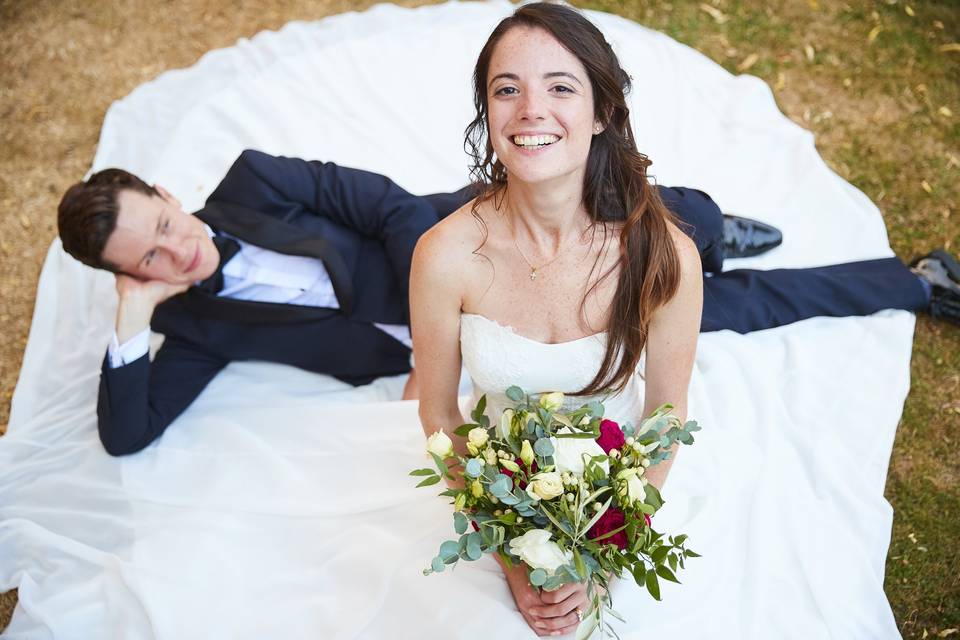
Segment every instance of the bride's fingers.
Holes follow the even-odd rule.
[[[541,596],[542,604],[531,607],[530,612],[540,618],[552,618],[564,616],[574,611],[578,608],[583,608],[588,600],[585,586],[580,584],[565,585],[554,592],[543,592]],[[561,598],[555,597],[548,601],[547,596],[551,594],[565,596]],[[552,600],[553,604],[546,604]],[[569,590],[565,587],[574,587]]]
[[[567,614],[559,617],[541,618],[537,619],[534,625],[534,629],[541,635],[562,635],[574,631],[581,621],[575,610]]]
[[[549,604],[554,604],[562,602],[575,592],[584,588],[580,583],[567,583],[552,591],[543,591],[540,595],[542,601]]]

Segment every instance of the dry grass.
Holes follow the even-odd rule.
[[[954,0],[928,1],[910,7],[901,0],[791,0],[633,1],[594,0],[587,6],[621,14],[660,30],[699,49],[730,70],[754,73],[769,82],[784,113],[816,133],[818,148],[833,168],[869,195],[882,208],[894,249],[904,259],[939,245],[960,249],[960,51],[941,51],[940,46],[960,41],[960,9]],[[164,3],[130,0],[109,4],[42,0],[30,3],[0,0],[0,197],[7,229],[0,240],[0,321],[6,329],[0,342],[0,432],[5,424],[27,334],[41,261],[54,234],[54,211],[61,192],[85,173],[94,155],[100,124],[109,104],[165,69],[188,66],[206,51],[296,19],[309,20],[374,4],[341,0],[282,0],[237,5],[221,0],[180,0]],[[960,524],[960,465],[956,454],[960,416],[960,330],[921,318],[918,323],[912,364],[913,386],[898,433],[886,491],[896,513],[885,586],[904,637],[936,636],[960,626]],[[0,596],[0,629],[7,623],[16,594]]]

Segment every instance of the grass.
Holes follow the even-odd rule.
[[[819,152],[836,172],[865,192],[882,210],[894,251],[905,260],[941,245],[960,252],[960,51],[942,50],[943,45],[960,42],[960,7],[955,0],[928,0],[912,4],[899,0],[691,0],[675,2],[591,0],[579,6],[617,13],[663,32],[703,52],[730,71],[755,74],[770,85],[783,112],[815,133]],[[105,107],[164,69],[190,65],[204,51],[295,19],[307,19],[371,5],[340,0],[280,0],[243,7],[221,0],[178,0],[176,10],[143,0],[130,0],[122,8],[73,2],[4,3],[0,0],[0,107],[5,129],[0,131],[0,202],[15,220],[0,243],[4,331],[0,363],[1,396],[9,402],[30,318],[36,274],[53,233],[50,213],[61,191],[84,172],[91,162]],[[897,434],[885,493],[896,511],[884,586],[904,638],[947,637],[960,626],[960,473],[960,329],[920,317],[917,324],[912,365],[912,387]],[[105,57],[104,37],[137,27],[136,41],[117,37]],[[0,597],[0,628],[6,620],[15,595]]]

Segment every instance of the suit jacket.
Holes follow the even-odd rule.
[[[413,196],[383,176],[326,163],[272,156],[248,149],[239,156],[197,215],[216,229],[255,245],[284,253],[321,258],[330,276],[341,309],[336,310],[226,299],[193,288],[158,305],[150,328],[166,337],[152,364],[147,356],[115,369],[104,360],[98,402],[98,424],[101,439],[109,454],[120,455],[140,450],[159,436],[227,363],[233,360],[263,360],[283,363],[334,376],[357,386],[378,377],[409,372],[410,349],[375,327],[372,323],[408,324],[408,280],[413,249],[420,235],[461,200],[469,198],[433,199]]]

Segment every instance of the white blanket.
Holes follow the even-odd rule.
[[[422,465],[422,438],[414,403],[397,402],[403,379],[388,379],[357,390],[325,377],[267,363],[231,364],[153,446],[131,457],[110,459],[96,440],[95,406],[99,367],[112,327],[115,300],[111,276],[82,267],[53,243],[43,268],[31,333],[6,437],[0,439],[0,589],[19,588],[20,601],[5,639],[533,638],[515,609],[497,566],[488,558],[430,578],[420,573],[452,530],[449,506],[430,489],[414,490],[406,471]],[[689,562],[681,586],[665,584],[662,604],[625,582],[615,592],[625,638],[842,639],[900,637],[881,586],[893,512],[882,495],[893,438],[908,388],[913,316],[886,311],[869,318],[819,319],[745,336],[724,332],[702,335],[690,395],[690,414],[705,426],[695,446],[682,452],[667,485],[658,527],[688,534],[703,558]],[[494,24],[512,10],[506,3],[451,3],[412,11],[388,6],[283,28],[208,54],[190,69],[168,72],[111,106],[93,169],[121,166],[168,187],[188,209],[198,208],[243,147],[382,171],[413,192],[452,190],[467,180],[461,133],[473,114],[468,84],[475,56]],[[634,77],[633,120],[640,147],[654,159],[658,182],[702,187],[726,208],[782,227],[787,240],[780,249],[748,263],[755,267],[811,266],[891,255],[881,216],[868,198],[825,167],[809,134],[781,115],[766,85],[754,77],[731,75],[690,48],[616,16],[590,12]]]

